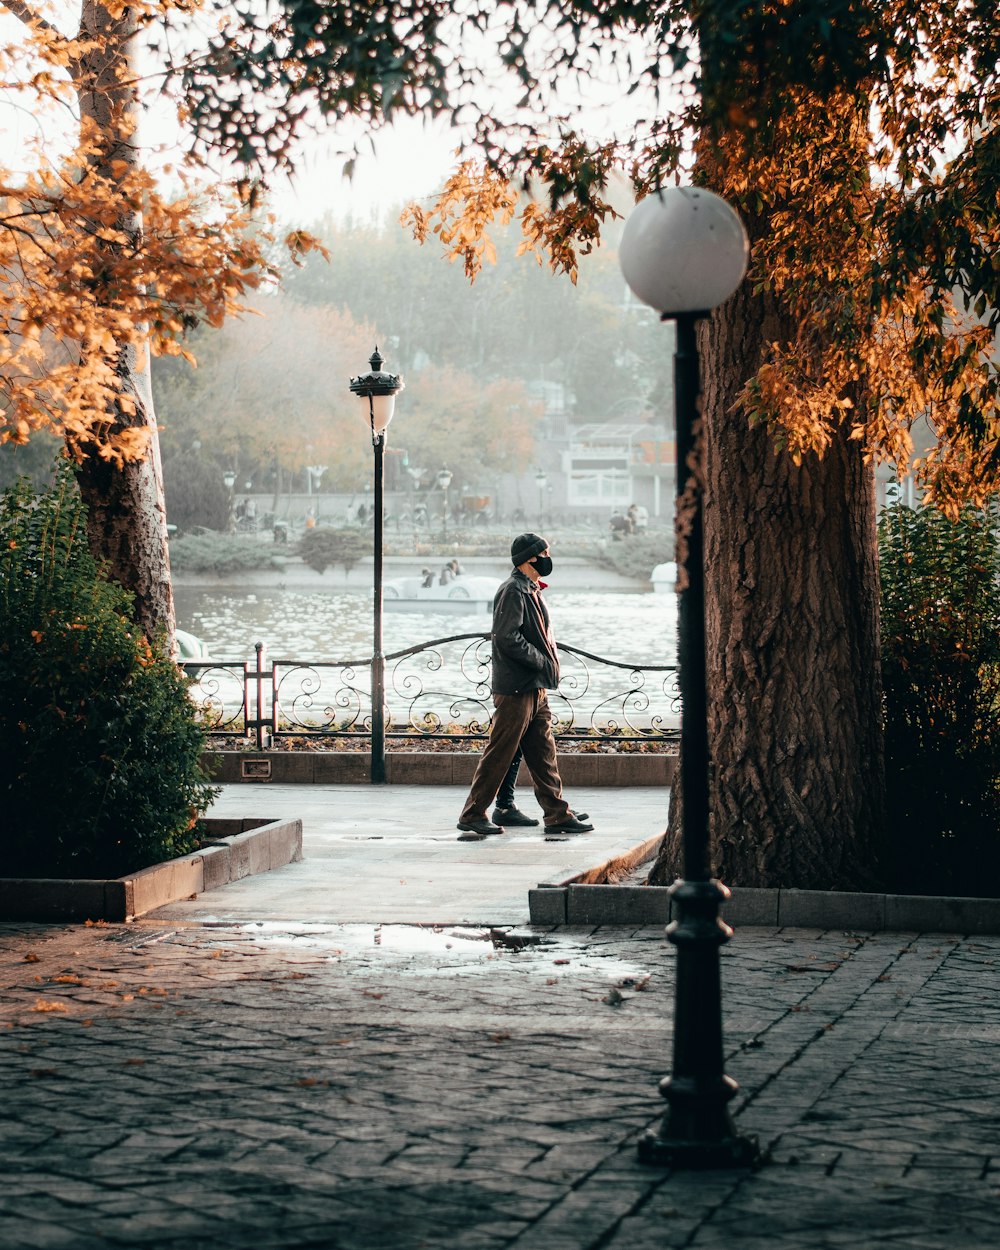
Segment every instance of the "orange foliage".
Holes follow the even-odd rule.
[[[752,130],[733,130],[714,144],[709,163],[715,187],[740,207],[753,235],[752,281],[791,314],[796,337],[771,344],[769,354],[743,388],[742,403],[751,420],[768,424],[776,443],[798,463],[808,454],[824,454],[837,428],[845,424],[868,460],[887,461],[901,476],[915,471],[927,497],[954,517],[966,501],[981,505],[1000,485],[996,449],[1000,435],[1000,414],[990,390],[995,387],[996,341],[989,327],[963,308],[950,291],[932,290],[920,258],[926,239],[893,239],[889,227],[907,214],[911,192],[874,172],[868,112],[846,95],[820,97],[800,87],[791,94],[793,107],[774,123],[764,144]],[[916,455],[911,430],[926,421],[934,439],[931,449]],[[981,234],[983,228],[971,212],[965,225],[959,217],[950,228]],[[889,267],[907,247],[902,278],[888,279]],[[994,231],[994,249],[1000,251],[1000,232]]]
[[[496,264],[496,251],[487,229],[496,220],[503,226],[512,221],[518,198],[505,178],[472,161],[464,161],[448,180],[430,212],[415,204],[408,205],[401,217],[401,223],[411,228],[415,238],[423,244],[432,229],[446,246],[445,257],[451,261],[462,258],[467,276],[472,280],[479,273],[484,263]]]
[[[578,275],[577,254],[588,254],[599,240],[601,226],[608,215],[618,216],[611,205],[592,192],[610,172],[618,150],[611,146],[599,149],[597,155],[588,151],[583,143],[570,137],[562,150],[540,147],[531,151],[528,177],[540,180],[551,191],[548,209],[532,199],[522,202],[510,179],[482,162],[464,160],[427,210],[414,202],[406,207],[399,220],[423,244],[433,231],[446,246],[447,260],[463,259],[466,275],[473,281],[485,263],[496,264],[496,252],[487,230],[495,222],[504,227],[518,215],[524,238],[517,254],[533,254],[540,264],[547,261],[554,272],[565,272],[575,284]]]
[[[259,295],[252,303],[253,316],[230,320],[218,334],[206,335],[200,368],[177,380],[156,399],[165,457],[199,440],[223,453],[232,465],[265,463],[293,471],[306,462],[328,465],[324,485],[350,486],[370,470],[371,450],[365,436],[365,408],[349,390],[345,381],[366,360],[379,337],[373,327],[356,323],[346,311],[326,306],[306,307],[277,291]],[[342,384],[331,386],[331,378],[342,378]],[[395,425],[390,428],[390,446],[394,440]]]
[[[473,488],[494,479],[497,472],[523,472],[534,457],[534,438],[541,415],[541,405],[529,399],[522,383],[502,380],[485,383],[474,373],[447,366],[426,368],[407,377],[405,438],[401,429],[399,437],[411,450],[411,460],[418,460],[427,469],[447,464]]]
[[[198,322],[218,326],[273,272],[263,251],[271,239],[237,198],[189,156],[169,171],[175,191],[168,196],[141,161],[130,117],[133,59],[129,39],[136,23],[157,21],[167,10],[191,7],[168,0],[146,0],[141,6],[105,6],[104,15],[114,21],[128,14],[128,24],[119,31],[100,30],[94,38],[64,36],[42,10],[11,3],[8,8],[27,22],[23,40],[0,51],[0,87],[10,107],[26,105],[39,123],[39,137],[26,148],[27,173],[0,167],[0,325],[0,441],[24,442],[37,430],[60,434],[77,456],[94,455],[117,463],[144,457],[154,428],[136,415],[143,401],[132,380],[147,371],[149,353],[191,357],[184,338]],[[317,244],[300,232],[286,241],[297,257]],[[76,103],[83,91],[107,96],[82,115]],[[95,56],[104,75],[100,85],[92,63]],[[106,46],[117,36],[120,48]]]

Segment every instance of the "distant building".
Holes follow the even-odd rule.
[[[639,421],[580,424],[570,429],[567,448],[562,452],[562,465],[566,480],[566,506],[572,509],[595,509],[607,514],[616,509],[624,512],[633,503],[646,508],[651,518],[673,513],[675,441],[665,426]]]

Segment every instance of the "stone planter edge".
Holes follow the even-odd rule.
[[[745,927],[833,929],[866,932],[918,932],[973,935],[1000,934],[1000,899],[732,887],[732,896],[720,909],[724,922]],[[529,915],[531,924],[595,926],[668,924],[673,918],[669,887],[607,884],[593,879],[598,870],[594,869],[561,882],[542,883],[529,892]]]
[[[86,921],[128,922],[152,910],[260,872],[265,872],[302,859],[302,820],[248,816],[240,819],[207,818],[203,821],[212,843],[192,853],[113,879],[78,879],[0,878],[0,920],[51,923],[74,923]]]
[[[366,752],[308,751],[209,751],[203,755],[203,765],[213,781],[222,784],[364,784],[370,780],[370,755]],[[567,786],[647,787],[671,785],[677,757],[671,754],[589,753],[559,751],[561,777]],[[470,785],[479,756],[471,752],[389,752],[386,756],[386,775],[388,784]],[[527,770],[522,767],[519,782],[529,784]]]

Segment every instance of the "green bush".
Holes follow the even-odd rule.
[[[1000,852],[1000,530],[996,513],[967,509],[954,524],[932,508],[913,509],[900,505],[884,511],[879,528],[883,683],[885,694],[886,764],[892,887],[903,892],[971,895],[996,894]]]
[[[221,532],[190,533],[173,539],[170,544],[171,569],[175,572],[210,573],[220,577],[232,574],[272,569],[282,570],[285,566],[285,559],[274,553],[271,547],[252,537],[243,537]]]
[[[598,563],[625,576],[650,581],[653,570],[658,564],[675,560],[675,543],[672,531],[660,530],[649,533],[625,534],[620,541],[609,541],[597,557]]]
[[[3,876],[113,877],[190,851],[197,846],[197,818],[215,795],[199,765],[205,738],[187,694],[188,683],[175,664],[149,645],[131,616],[130,596],[102,576],[87,547],[84,510],[70,469],[65,468],[50,492],[38,494],[25,479],[0,496],[0,783]]]
[[[354,529],[342,529],[318,526],[305,532],[298,545],[298,553],[306,564],[315,571],[322,574],[327,567],[339,565],[344,569],[346,575],[363,557],[372,553],[372,539],[370,534]]]

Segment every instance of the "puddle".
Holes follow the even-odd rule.
[[[627,940],[602,940],[533,930],[514,926],[433,926],[398,924],[327,924],[260,922],[245,924],[207,918],[196,927],[177,928],[168,936],[179,944],[212,944],[246,951],[253,948],[289,955],[308,955],[333,962],[381,963],[390,966],[396,974],[424,977],[457,977],[492,972],[498,962],[525,974],[545,977],[596,976],[626,988],[645,985],[671,955],[662,946],[636,942],[636,957],[631,959]]]

